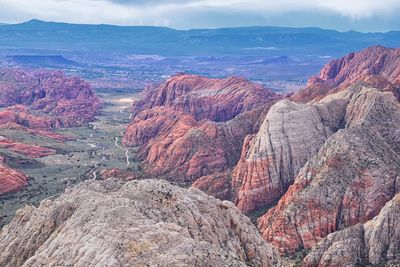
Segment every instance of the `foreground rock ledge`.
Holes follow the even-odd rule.
[[[2,229],[0,236],[0,266],[249,266],[282,266],[280,259],[271,246],[263,240],[254,225],[230,202],[217,200],[194,188],[186,190],[172,185],[165,181],[155,180],[134,181],[124,184],[119,181],[113,179],[105,181],[87,181],[65,193],[53,201],[45,199],[38,208],[28,206],[18,211],[13,221]]]

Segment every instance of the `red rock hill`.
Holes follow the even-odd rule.
[[[256,123],[266,104],[276,101],[280,96],[258,84],[253,83],[242,78],[211,79],[193,75],[178,75],[171,78],[156,88],[150,88],[145,91],[143,99],[133,105],[134,116],[123,138],[124,144],[131,146],[140,146],[139,153],[145,164],[147,172],[157,176],[164,176],[173,180],[185,182],[194,180],[202,176],[222,171],[234,166],[239,158],[242,143],[246,135],[253,133],[258,129]]]
[[[348,86],[361,81],[366,83],[374,87],[387,91],[393,91],[399,101],[400,99],[400,48],[391,49],[380,46],[374,46],[361,51],[351,53],[344,57],[330,62],[323,67],[318,76],[310,78],[306,88],[295,93],[291,100],[298,102],[308,102],[314,99],[318,100],[330,93],[347,88]]]

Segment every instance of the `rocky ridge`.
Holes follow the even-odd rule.
[[[58,266],[62,265],[87,266],[143,266],[147,265],[156,266],[283,266],[282,261],[273,248],[262,239],[254,225],[230,202],[217,200],[194,188],[188,190],[173,186],[164,181],[152,180],[133,181],[125,184],[118,180],[111,179],[104,181],[87,181],[76,187],[71,189],[53,201],[45,199],[38,208],[28,206],[18,211],[16,216],[10,224],[4,227],[0,234],[0,266]]]
[[[400,48],[388,48],[380,46],[375,46],[363,50],[359,52],[353,52],[339,59],[334,60],[325,65],[318,75],[309,79],[307,88],[300,90],[291,97],[292,100],[298,102],[308,102],[312,100],[318,100],[329,94],[340,90],[344,90],[351,85],[357,82],[362,82],[376,88],[386,91],[392,91],[400,102]]]
[[[400,167],[400,106],[393,94],[380,92],[376,89],[356,86],[346,91],[328,96],[324,101],[351,96],[345,111],[345,127],[329,137],[316,155],[308,160],[295,179],[294,183],[280,200],[277,205],[260,218],[258,224],[264,238],[272,243],[284,253],[292,253],[300,249],[311,248],[329,234],[347,227],[373,219],[385,205],[399,191]]]
[[[93,92],[88,83],[76,77],[67,77],[60,72],[42,71],[29,71],[17,69],[0,69],[0,107],[11,107],[2,114],[2,123],[9,122],[17,123],[30,128],[38,128],[47,129],[51,128],[79,126],[83,123],[93,120],[100,107],[100,100]],[[8,122],[4,118],[9,118]]]
[[[310,158],[316,154],[327,138],[340,129],[344,116],[344,111],[349,100],[346,98],[312,105],[295,103],[286,99],[277,103],[270,108],[257,134],[246,138],[242,151],[242,155],[232,174],[232,185],[236,192],[236,204],[238,208],[247,213],[272,204],[282,196],[293,182],[298,172],[306,162]]]
[[[123,141],[126,146],[139,146],[139,156],[144,162],[146,173],[154,177],[163,177],[180,182],[191,182],[203,176],[226,171],[237,163],[245,136],[257,130],[259,118],[280,96],[258,85],[241,78],[211,79],[193,75],[178,75],[171,78],[157,88],[149,88],[144,94],[143,99],[133,105],[133,118],[125,133]]]
[[[354,266],[380,265],[391,266],[399,266],[400,262],[400,242],[400,194],[398,193],[393,199],[386,203],[377,216],[373,219],[363,224],[359,224],[334,233],[330,234],[316,245],[313,248],[304,260],[303,266],[335,266],[339,265]]]

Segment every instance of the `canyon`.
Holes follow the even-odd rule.
[[[213,87],[200,78],[194,82],[191,76],[183,75],[172,78],[158,88],[148,90],[145,94],[146,104],[139,102],[133,105],[133,119],[130,127],[134,134],[127,133],[124,137],[125,144],[139,146],[145,164],[154,174],[176,182],[187,182],[213,196],[233,201],[241,211],[251,216],[260,216],[257,223],[263,237],[277,248],[284,255],[292,255],[305,249],[311,249],[330,234],[373,220],[398,192],[399,171],[400,132],[398,86],[400,49],[391,49],[378,46],[354,53],[329,63],[322,69],[318,77],[310,78],[307,87],[292,95],[286,97],[278,95],[263,103],[264,107],[253,109],[253,119],[248,121],[249,110],[237,115],[226,116],[226,103],[218,104],[223,114],[219,115],[213,107],[214,99],[198,99],[199,95],[208,97],[208,93],[192,93],[206,91]],[[236,138],[241,149],[227,153],[227,142],[211,135],[209,130],[215,122],[220,125],[238,125],[251,121],[247,126],[248,132],[241,132],[242,128],[236,127],[237,135],[228,135],[228,139]],[[374,264],[396,259],[397,253],[382,251],[386,255],[373,259],[363,258],[357,263]],[[145,120],[156,127],[142,127]],[[229,165],[227,155],[236,155]],[[323,264],[310,266],[332,266],[330,262]],[[201,139],[193,138],[193,130]],[[397,232],[397,225],[388,230]],[[192,139],[185,137],[189,131]],[[194,150],[199,156],[189,153]],[[146,129],[142,132],[137,128]]]
[[[130,106],[102,105],[101,101],[83,80],[64,76],[59,73],[28,73],[6,70],[1,74],[0,101],[5,108],[0,111],[0,129],[15,129],[36,137],[47,138],[59,143],[78,142],[89,130],[78,127],[90,124],[90,138],[84,139],[88,146],[94,146],[90,153],[94,165],[86,165],[91,178],[45,199],[37,207],[28,205],[18,211],[13,220],[0,231],[0,265],[13,266],[66,265],[86,266],[92,263],[96,265],[229,266],[364,266],[373,265],[396,266],[400,263],[400,223],[399,219],[400,165],[400,50],[377,46],[355,52],[326,64],[317,76],[309,79],[306,87],[294,93],[279,94],[259,83],[238,77],[210,78],[192,74],[177,73],[162,83],[149,85]],[[1,162],[0,194],[14,192],[28,185],[28,177],[8,163],[14,153],[40,159],[56,156],[60,149],[25,143],[7,136],[0,139]],[[74,137],[65,134],[64,127],[75,127],[80,134]],[[106,159],[112,152],[121,156],[110,166]],[[107,115],[107,108],[113,108],[113,112],[100,122],[100,112]],[[108,139],[114,150],[102,145]],[[112,137],[101,132],[109,128]],[[116,120],[117,113],[124,119]]]
[[[3,68],[0,71],[0,108],[0,128],[18,130],[30,135],[49,138],[59,142],[66,141],[70,137],[55,133],[51,130],[63,127],[75,127],[94,120],[94,116],[98,113],[101,104],[99,99],[85,81],[76,77],[67,77],[60,72],[44,71],[33,71]],[[14,170],[7,166],[7,161],[13,160],[8,152],[12,152],[32,158],[38,158],[56,154],[55,150],[51,148],[20,142],[0,136],[0,148],[7,153],[0,153],[2,157],[1,187],[0,194],[16,191],[28,184],[28,177],[18,171]]]

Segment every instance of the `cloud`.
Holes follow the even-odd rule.
[[[365,30],[383,30],[400,28],[400,20],[397,15],[400,11],[400,0],[279,0],[181,0],[37,0],[33,1],[19,0],[0,0],[0,18],[6,22],[18,22],[35,18],[52,21],[60,21],[82,23],[103,23],[123,25],[157,25],[181,28],[192,28],[255,25],[308,26],[317,26],[342,30],[350,29]]]
[[[160,5],[179,4],[183,4],[187,3],[196,2],[197,1],[191,0],[169,0],[165,1],[161,0],[108,0],[108,2],[114,3],[122,5],[133,6],[149,6]]]

